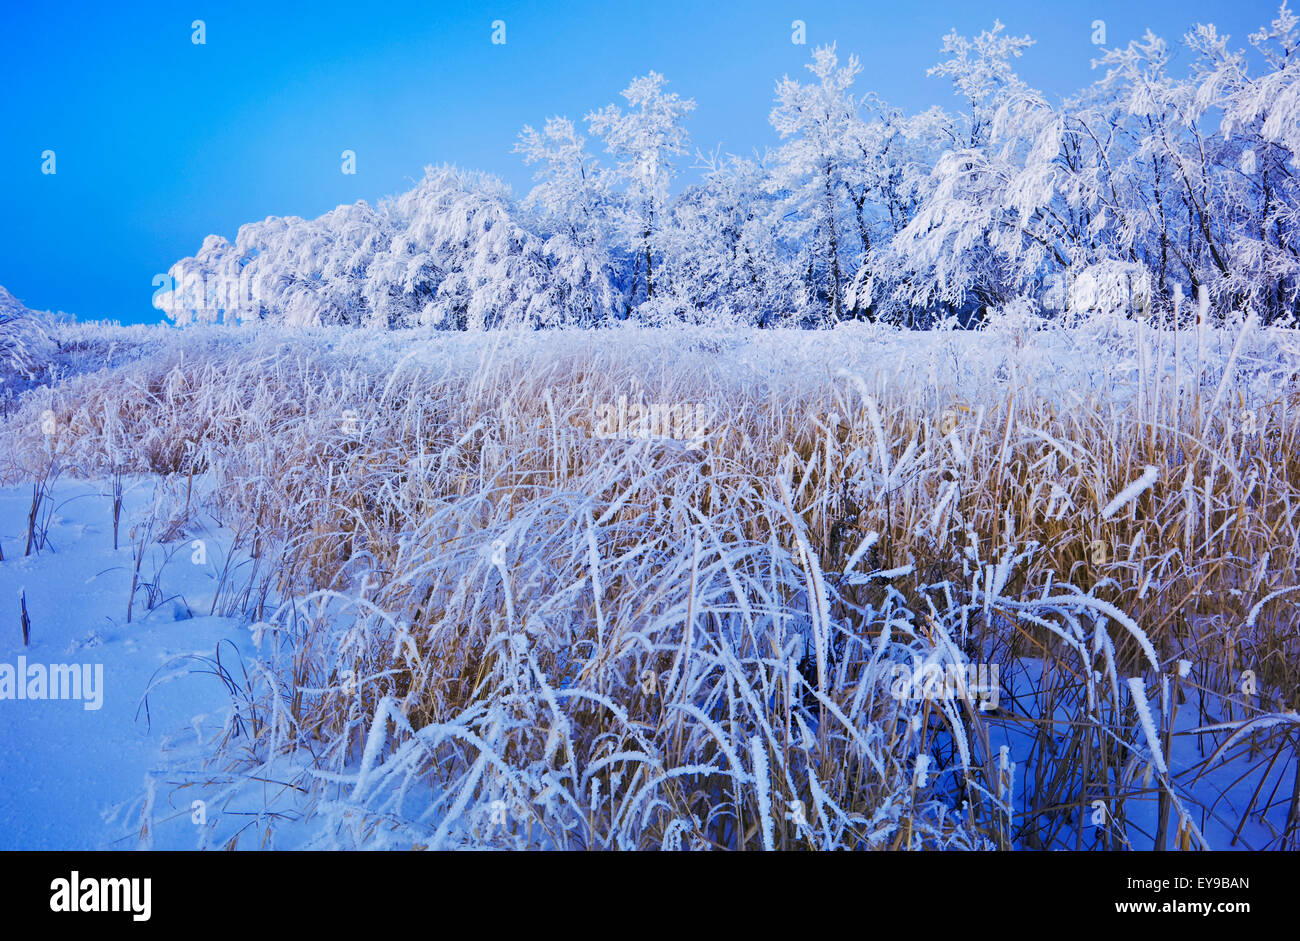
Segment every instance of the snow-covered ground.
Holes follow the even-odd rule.
[[[92,677],[102,675],[102,688],[82,689],[82,699],[0,699],[0,849],[83,849],[136,848],[150,827],[169,817],[182,818],[189,829],[168,828],[173,840],[152,843],[159,848],[193,848],[199,838],[190,807],[146,806],[145,795],[158,790],[153,781],[172,764],[194,756],[228,720],[231,699],[212,662],[219,655],[229,665],[254,653],[247,628],[237,619],[209,615],[220,563],[220,531],[206,536],[212,555],[197,565],[187,542],[150,546],[139,575],[159,591],[152,610],[145,590],[138,591],[129,624],[126,616],[134,563],[129,533],[153,498],[151,480],[127,481],[118,549],[113,549],[112,496],[106,482],[63,481],[53,488],[46,546],[24,557],[31,488],[19,486],[0,489],[0,541],[6,557],[0,568],[0,596],[6,599],[8,629],[0,638],[0,665],[90,665]],[[24,595],[30,622],[30,645],[22,644],[19,595]]]

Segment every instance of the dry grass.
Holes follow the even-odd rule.
[[[236,684],[242,710],[203,780],[233,798],[250,778],[285,780],[302,811],[328,823],[323,845],[781,848],[1202,847],[1213,834],[1266,832],[1265,845],[1294,848],[1300,840],[1296,721],[1300,474],[1294,340],[1255,328],[1114,323],[1039,332],[1007,320],[985,334],[909,335],[883,331],[765,335],[642,331],[433,339],[396,364],[388,346],[270,339],[225,356],[218,345],[73,379],[29,395],[7,426],[11,480],[35,478],[55,467],[90,475],[120,467],[167,476],[178,493],[202,475],[215,496],[208,503],[256,562],[219,607],[261,622],[265,662]],[[595,433],[599,407],[623,397],[649,403],[703,403],[711,417],[703,448],[667,438],[611,440]],[[897,664],[997,663],[1002,708],[984,713],[968,699],[891,696]],[[1106,518],[1102,510],[1149,466],[1156,482]],[[1154,717],[1146,729],[1129,677],[1140,677]],[[46,409],[57,418],[52,436],[39,427]]]

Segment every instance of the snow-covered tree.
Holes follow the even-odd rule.
[[[160,294],[157,302],[175,321],[244,323],[268,320],[292,326],[363,325],[367,309],[361,292],[376,251],[386,240],[385,220],[363,201],[349,206],[341,206],[313,220],[275,217],[241,226],[233,244],[219,236],[209,236],[196,256],[179,261],[169,272],[173,290]]]
[[[786,76],[776,86],[776,99],[769,121],[785,142],[778,152],[770,184],[783,197],[783,235],[808,245],[808,290],[825,306],[826,314],[833,323],[843,316],[845,282],[869,246],[849,242],[856,222],[848,198],[862,187],[863,150],[871,147],[864,142],[864,129],[852,87],[862,65],[853,55],[841,66],[833,45],[815,48],[812,62],[806,65],[817,81],[804,83]],[[864,242],[868,241],[865,228],[857,236]]]
[[[698,155],[703,182],[687,188],[673,203],[661,237],[667,286],[641,308],[644,315],[655,322],[689,321],[767,324],[801,316],[805,299],[801,275],[792,263],[790,248],[779,242],[773,220],[780,207],[767,186],[767,171],[763,162],[715,153]]]
[[[514,218],[509,187],[494,177],[446,168],[429,168],[423,181],[414,189],[381,205],[381,211],[395,232],[386,248],[374,256],[364,294],[376,323],[392,326],[429,326],[471,330],[505,326],[557,324],[563,316],[553,292],[542,239],[521,227]]]
[[[555,288],[563,294],[573,323],[596,323],[618,313],[622,299],[615,284],[616,276],[612,266],[616,234],[611,216],[616,201],[606,174],[586,149],[585,140],[566,117],[549,118],[541,131],[525,125],[514,150],[524,155],[525,164],[539,164],[535,177],[537,183],[521,204],[524,209],[535,214],[538,230],[543,233],[545,252],[551,263]]]
[[[910,306],[897,303],[906,272],[901,271],[888,250],[894,239],[910,223],[933,190],[932,169],[956,136],[953,118],[936,106],[911,117],[883,103],[875,94],[864,97],[865,123],[858,138],[859,164],[852,183],[847,188],[862,249],[858,267],[845,294],[845,308],[854,315],[912,322]]]
[[[1300,35],[1297,17],[1284,2],[1270,26],[1249,35],[1249,42],[1266,68],[1258,77],[1251,75],[1248,54],[1231,50],[1213,26],[1203,25],[1186,35],[1186,44],[1199,55],[1192,68],[1193,105],[1188,108],[1201,122],[1211,115],[1219,117],[1218,134],[1206,142],[1206,175],[1212,182],[1211,210],[1215,213],[1224,264],[1209,254],[1219,273],[1218,295],[1233,307],[1258,307],[1268,319],[1295,313],[1300,289],[1300,145]]]
[[[1060,169],[1056,164],[1061,132],[1060,116],[1039,95],[1020,80],[1010,63],[1033,43],[1029,38],[1004,36],[1002,23],[996,22],[972,40],[952,32],[944,38],[943,52],[952,56],[930,69],[930,74],[950,79],[955,93],[964,99],[969,110],[960,116],[965,130],[936,162],[925,200],[891,246],[893,260],[906,274],[898,290],[898,299],[918,308],[938,304],[958,309],[972,300],[982,307],[1005,302],[1040,272],[1045,259],[1068,265],[1053,234],[1051,204],[1058,191]]]
[[[664,90],[667,80],[654,71],[634,79],[621,94],[628,101],[628,112],[613,104],[588,114],[587,121],[591,132],[601,137],[615,161],[611,182],[622,187],[621,198],[613,202],[611,214],[624,245],[632,255],[632,273],[628,296],[631,306],[652,298],[657,287],[655,273],[660,227],[676,170],[674,158],[686,153],[690,138],[683,122],[696,107],[695,102]]]
[[[210,235],[197,255],[177,263],[170,273],[176,287],[160,296],[159,303],[176,321],[274,322],[292,326],[346,325],[387,327],[430,326],[473,330],[506,325],[547,325],[561,322],[574,310],[590,310],[590,298],[574,299],[564,276],[552,273],[565,262],[545,241],[519,224],[508,186],[493,177],[446,168],[427,169],[425,178],[412,190],[372,208],[363,202],[338,208],[313,220],[274,217],[240,227],[235,243]]]

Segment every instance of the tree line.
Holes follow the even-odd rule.
[[[1144,313],[1169,309],[1178,293],[1206,291],[1217,310],[1255,310],[1264,322],[1289,322],[1300,305],[1300,35],[1297,18],[1284,2],[1274,20],[1236,49],[1211,25],[1198,25],[1182,37],[1189,64],[1174,75],[1170,44],[1149,32],[1123,47],[1099,49],[1094,84],[1055,104],[1020,79],[1013,66],[1034,42],[997,24],[972,38],[949,32],[931,74],[950,82],[959,106],[908,113],[857,87],[863,66],[830,46],[815,49],[806,76],[778,81],[769,120],[781,143],[749,158],[692,149],[688,126],[695,101],[679,96],[655,71],[633,80],[615,103],[585,115],[583,127],[562,116],[522,129],[514,149],[535,172],[533,188],[520,200],[494,176],[447,167],[429,168],[416,188],[371,207],[362,200],[312,219],[274,217],[240,227],[234,242],[210,235],[197,254],[174,264],[156,301],[174,320],[458,329],[597,324],[612,321],[824,325],[857,318],[923,326],[951,316],[967,322],[989,309],[1020,303],[1047,315],[1140,303]],[[675,188],[684,169],[695,178]]]

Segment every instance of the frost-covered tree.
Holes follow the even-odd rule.
[[[1300,99],[1300,66],[1296,61],[1296,19],[1284,3],[1272,26],[1249,37],[1257,58],[1266,67],[1259,77],[1251,76],[1251,58],[1244,50],[1233,50],[1213,26],[1201,25],[1182,38],[1194,57],[1187,78],[1171,74],[1173,55],[1165,41],[1150,33],[1123,48],[1107,50],[1097,64],[1107,70],[1096,86],[1104,105],[1087,124],[1112,144],[1102,154],[1097,201],[1106,214],[1102,232],[1117,258],[1143,262],[1153,269],[1157,296],[1168,299],[1174,282],[1207,287],[1219,308],[1258,307],[1268,320],[1294,311],[1296,304],[1296,152],[1300,142],[1293,104]]]
[[[542,240],[519,225],[513,216],[510,189],[495,177],[445,168],[427,170],[424,180],[412,190],[382,204],[380,210],[395,232],[387,247],[373,258],[365,292],[374,319],[389,326],[428,326],[473,330],[504,326],[539,326],[559,323],[563,309],[556,302]]]
[[[864,124],[858,137],[859,167],[847,188],[862,249],[858,267],[845,294],[845,309],[859,317],[912,320],[909,306],[897,304],[897,295],[905,293],[903,276],[889,250],[894,239],[909,224],[933,190],[932,168],[951,145],[956,133],[952,117],[936,106],[911,117],[883,103],[875,94],[864,97]]]
[[[845,278],[857,269],[856,262],[870,246],[850,243],[848,234],[854,231],[855,220],[849,200],[862,186],[863,150],[869,150],[852,87],[862,65],[853,55],[841,66],[833,45],[815,48],[812,62],[806,65],[816,81],[804,83],[786,76],[776,86],[776,101],[768,120],[785,142],[778,151],[770,185],[782,195],[784,236],[807,244],[807,280],[810,293],[822,303],[831,322],[839,320],[844,313]],[[857,234],[865,243],[867,236],[864,229]]]
[[[564,294],[572,322],[593,324],[616,314],[622,300],[615,283],[617,277],[612,267],[613,251],[617,236],[611,216],[616,201],[606,174],[586,149],[586,142],[567,118],[553,116],[540,131],[525,125],[514,151],[523,154],[526,165],[538,164],[534,186],[521,205],[534,214],[544,239],[544,250],[550,260],[557,290]]]
[[[614,185],[621,186],[621,198],[613,202],[611,214],[624,245],[632,255],[632,271],[628,295],[630,306],[652,298],[656,289],[655,266],[660,228],[675,171],[675,158],[687,152],[689,137],[684,121],[695,108],[695,102],[664,90],[667,80],[654,71],[634,79],[621,94],[627,100],[629,111],[611,104],[586,116],[591,132],[601,137],[615,162],[611,172]]]
[[[331,211],[314,220],[275,217],[241,227],[234,243],[211,235],[196,256],[179,261],[170,272],[175,287],[158,301],[176,321],[274,322],[292,326],[338,325],[396,327],[425,326],[464,329],[560,323],[576,310],[590,310],[590,298],[574,299],[554,247],[519,224],[508,186],[493,177],[445,168],[427,169],[425,178],[412,190],[373,208],[362,202]]]
[[[1265,68],[1258,77],[1250,74],[1250,59],[1242,50],[1233,51],[1212,26],[1200,26],[1186,36],[1186,44],[1199,55],[1192,68],[1193,105],[1188,108],[1201,123],[1212,116],[1218,118],[1218,133],[1207,142],[1205,161],[1213,192],[1209,203],[1217,218],[1220,245],[1226,257],[1222,266],[1210,255],[1220,276],[1217,294],[1233,307],[1258,306],[1268,319],[1295,313],[1300,286],[1300,147],[1300,36],[1295,15],[1284,2],[1270,26],[1250,35],[1248,40]]]
[[[662,233],[667,286],[642,310],[656,322],[758,323],[762,325],[801,316],[806,296],[800,272],[793,266],[790,248],[780,243],[773,220],[780,206],[767,185],[768,172],[763,162],[715,153],[699,156],[704,180],[686,189],[671,205],[669,220]]]
[[[1044,227],[1050,228],[1050,204],[1056,193],[1060,125],[1056,112],[1017,76],[1011,64],[1033,42],[1027,37],[1004,36],[1002,23],[970,40],[951,31],[944,39],[942,51],[952,56],[930,69],[930,74],[948,78],[969,109],[961,115],[964,131],[937,160],[925,200],[891,245],[892,260],[906,274],[897,292],[898,299],[918,308],[939,304],[958,309],[972,300],[982,307],[1004,302],[1039,272],[1046,257],[1068,265]]]
[[[175,321],[245,323],[269,320],[291,326],[348,325],[359,326],[367,322],[363,288],[376,251],[389,237],[385,219],[363,201],[333,210],[315,219],[273,217],[241,226],[233,244],[219,236],[209,236],[196,256],[179,261],[169,272],[172,290],[161,294],[157,302]]]
[[[996,19],[992,28],[981,32],[973,39],[961,36],[953,29],[943,39],[941,53],[952,56],[927,70],[927,74],[951,79],[955,93],[965,100],[968,110],[962,114],[966,130],[964,146],[970,149],[982,149],[989,141],[995,121],[1007,102],[1029,91],[1014,71],[1012,60],[1021,57],[1034,42],[1029,36],[1018,37],[1003,35],[1004,25]]]
[[[875,317],[890,314],[896,272],[885,249],[898,232],[908,224],[931,187],[930,171],[945,147],[951,147],[955,132],[952,119],[937,107],[910,117],[871,94],[856,98],[852,88],[862,68],[855,56],[841,65],[833,45],[817,48],[808,67],[816,81],[804,83],[785,77],[778,85],[770,121],[785,141],[777,154],[769,184],[782,198],[773,220],[782,241],[801,246],[809,303],[821,304],[831,322],[846,317]]]

